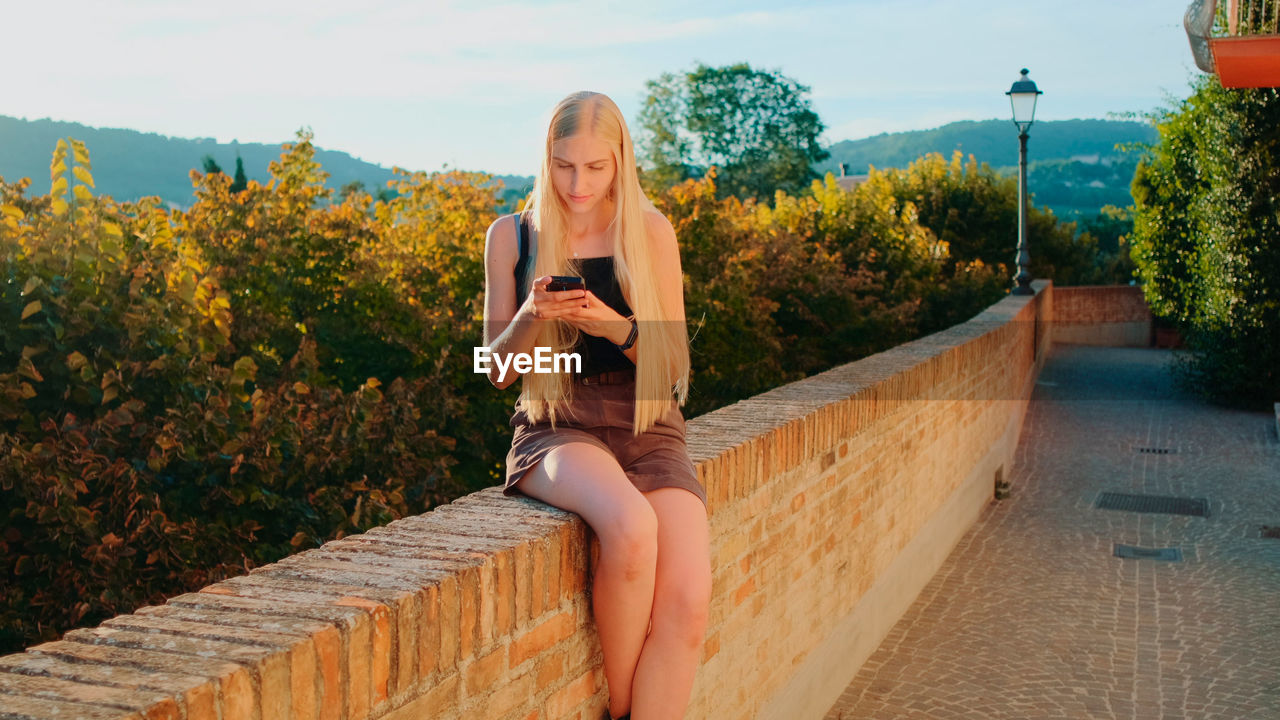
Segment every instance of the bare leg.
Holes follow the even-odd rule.
[[[591,527],[600,541],[600,556],[593,584],[593,609],[604,657],[604,670],[609,688],[610,712],[618,718],[631,708],[633,680],[648,626],[654,595],[658,523],[653,507],[633,485],[610,453],[590,443],[576,442],[557,447],[519,481],[518,488],[526,494],[560,508],[577,513]]]
[[[694,494],[680,488],[662,488],[645,494],[658,518],[658,548],[655,591],[651,629],[642,651],[633,682],[632,720],[676,720],[684,717],[697,668],[701,660],[711,592],[711,577],[708,522],[705,507]]]

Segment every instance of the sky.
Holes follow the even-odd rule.
[[[1146,113],[1189,94],[1189,81],[1197,74],[1181,22],[1188,0],[812,0],[760,2],[753,0],[569,0],[546,2],[355,0],[0,0],[8,68],[0,114],[29,119],[45,118],[225,142],[289,143],[300,127],[312,128],[315,144],[383,165],[430,171],[447,168],[534,175],[551,108],[562,96],[586,88],[612,97],[633,125],[650,79],[694,69],[699,62],[714,66],[746,62],[756,69],[775,70],[809,87],[812,105],[826,126],[825,144],[883,133],[937,127],[952,121],[1011,117],[1006,91],[1024,66],[1043,92],[1035,119],[1107,118],[1115,113]]]

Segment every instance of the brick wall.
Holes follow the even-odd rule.
[[[1061,343],[1114,346],[1145,347],[1152,343],[1152,316],[1145,301],[1141,287],[1132,286],[1055,287],[1054,341]]]
[[[591,535],[577,516],[489,490],[459,499],[450,505],[296,555],[249,573],[65,636],[0,660],[0,716],[37,718],[332,719],[472,718],[526,720],[599,719],[606,695],[587,591]],[[1040,363],[1051,341],[1053,310],[1059,291],[1040,281],[1037,297],[1007,297],[969,322],[741,402],[688,422],[688,444],[710,498],[714,579],[710,624],[689,718],[820,718],[991,498],[996,477],[1008,477],[1022,417]]]

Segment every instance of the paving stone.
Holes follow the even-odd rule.
[[[1280,523],[1280,449],[1270,414],[1214,407],[1175,388],[1169,370],[1173,351],[1060,345],[1054,346],[1029,405],[1011,474],[1012,496],[987,508],[828,713],[826,720],[1066,717],[1123,718],[1280,718],[1280,540],[1260,538],[1258,527]],[[1092,507],[1101,492],[1207,498],[1211,509],[1207,518],[1100,510]],[[1182,548],[1183,562],[1115,558],[1114,544]],[[1168,454],[1139,453],[1141,447],[1171,448]]]

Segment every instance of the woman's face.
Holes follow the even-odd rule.
[[[557,194],[573,214],[590,214],[596,212],[608,195],[616,173],[616,168],[610,145],[590,134],[577,134],[554,142],[552,153],[551,171],[553,186]]]

